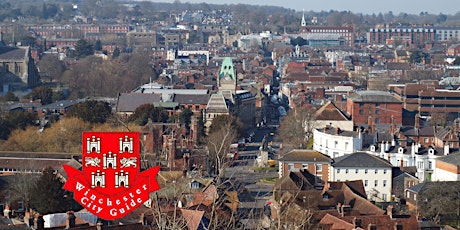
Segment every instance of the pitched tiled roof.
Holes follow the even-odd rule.
[[[335,163],[332,163],[333,167],[356,167],[373,168],[377,168],[386,167],[390,168],[392,167],[391,163],[379,157],[363,152],[357,152],[352,154],[346,155],[342,157],[335,158]]]
[[[329,214],[326,214],[321,220],[319,223],[320,225],[324,227],[324,229],[334,229],[347,230],[351,230],[355,229],[355,226],[352,224],[339,218]]]
[[[328,102],[315,112],[315,116],[316,120],[332,120],[343,121],[347,121],[349,120],[347,116],[338,108],[336,107],[334,103],[330,102]]]
[[[369,90],[367,91],[358,91],[350,95],[348,98],[354,102],[372,102],[391,103],[402,103],[401,101],[392,96],[389,92],[381,91],[375,91]]]
[[[306,162],[304,163],[310,162],[314,162],[331,163],[332,159],[325,155],[317,151],[313,150],[300,149],[296,149],[289,152],[282,156],[281,161],[286,162]]]
[[[200,224],[202,218],[204,214],[204,211],[182,209],[180,209],[180,210],[184,219],[189,230],[197,230]]]

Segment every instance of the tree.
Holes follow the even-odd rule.
[[[41,214],[46,214],[60,212],[65,212],[70,210],[74,203],[73,199],[69,199],[69,197],[73,197],[71,193],[63,189],[63,184],[55,172],[51,167],[46,167],[41,175],[35,184],[33,191],[34,197],[30,205]]]
[[[218,180],[223,177],[225,171],[226,165],[226,157],[230,150],[230,145],[235,142],[238,136],[236,130],[230,121],[221,125],[211,130],[206,140],[206,144],[208,151],[209,164],[212,174],[216,175]]]
[[[415,51],[410,54],[410,58],[409,58],[411,63],[420,63],[425,56],[422,51]]]
[[[453,65],[458,65],[456,66],[460,65],[460,58],[458,57],[454,60]]]
[[[18,201],[23,202],[24,208],[25,210],[29,210],[30,207],[31,209],[31,203],[34,198],[34,188],[36,183],[38,179],[38,175],[29,173],[18,173],[13,176],[8,184],[8,188],[11,192],[12,196],[12,201]]]
[[[92,123],[105,123],[108,118],[112,116],[111,109],[109,103],[101,101],[89,100],[84,102],[76,104],[68,109],[67,115],[81,118],[84,121]]]
[[[299,36],[298,37],[291,41],[291,44],[295,46],[296,45],[302,46],[307,45],[308,45],[308,41]]]
[[[11,101],[19,101],[19,99],[15,94],[10,91],[8,91],[5,95],[0,97],[0,101],[6,102]]]
[[[25,36],[21,38],[20,43],[21,41],[21,46],[34,46],[35,44],[35,38],[29,36]]]
[[[14,127],[9,121],[4,119],[0,117],[0,139],[6,140],[10,134]]]
[[[460,216],[460,184],[456,181],[447,181],[445,182],[430,182],[426,183],[419,193],[419,195],[417,198],[417,202],[418,210],[422,216],[432,220],[437,223],[444,222],[443,218],[446,219],[451,218],[458,219]]]
[[[59,60],[58,59],[55,55],[44,55],[37,64],[37,65],[40,70],[40,74],[41,78],[48,78],[49,82],[53,82],[55,79],[59,83],[61,82],[62,76],[66,69],[64,62]]]
[[[113,59],[114,57],[114,59],[120,56],[120,49],[117,47],[116,46],[113,52],[112,57]]]
[[[81,40],[78,40],[75,46],[75,52],[74,56],[76,57],[80,57],[80,58],[88,56],[93,54],[93,49],[92,45],[88,43],[88,41],[84,39],[79,39]]]
[[[102,44],[100,40],[98,39],[95,44],[95,48],[94,49],[98,51],[101,51],[103,47],[102,48]]]
[[[307,144],[309,139],[312,137],[313,131],[315,127],[314,109],[306,107],[300,107],[289,110],[286,116],[282,118],[279,128],[279,135],[283,141],[285,145],[295,148],[306,148],[309,146]]]
[[[44,105],[52,103],[53,93],[52,89],[50,87],[44,86],[41,86],[34,88],[30,94],[27,96],[33,100],[35,100],[40,99],[42,104]]]
[[[132,114],[129,120],[132,121],[141,126],[145,125],[148,121],[149,117],[153,122],[167,122],[169,117],[168,116],[167,111],[163,108],[157,108],[152,104],[143,104],[136,108],[133,115]]]
[[[226,126],[227,124],[231,126],[232,130],[236,132],[237,137],[241,137],[244,136],[244,124],[237,117],[230,115],[219,115],[212,120],[212,124],[209,128],[209,135],[221,129],[221,128]]]
[[[186,129],[188,130],[190,129],[191,117],[193,116],[193,112],[189,108],[185,108],[187,109],[182,110],[179,116],[180,120],[180,122],[185,124]]]
[[[20,110],[16,111],[11,111],[5,115],[5,120],[15,128],[12,129],[17,129],[19,128],[25,130],[27,126],[34,125],[36,120],[37,120],[37,115],[23,110]]]

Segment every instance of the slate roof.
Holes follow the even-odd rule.
[[[136,108],[143,104],[152,104],[155,102],[160,102],[161,100],[161,95],[159,94],[136,93],[120,93],[118,97],[117,108],[117,112],[134,112]]]
[[[405,63],[389,62],[391,63],[387,63],[387,69],[390,70],[408,70],[410,69],[410,65],[409,63]]]
[[[223,95],[221,94],[212,94],[207,105],[207,111],[209,112],[222,113],[226,113],[229,111],[228,108],[226,101]]]
[[[67,159],[45,158],[35,158],[13,157],[0,157],[0,168],[7,169],[11,169],[17,171],[31,170],[34,171],[43,171],[46,167],[50,167],[56,170],[60,170],[65,163],[74,167],[79,167],[79,163],[73,159]]]
[[[42,109],[63,109],[67,108],[84,101],[83,99],[79,99],[77,100],[62,100],[49,104],[41,106]]]
[[[449,155],[437,158],[436,160],[441,161],[445,163],[451,164],[456,166],[459,165],[460,165],[460,153],[455,153],[457,154],[449,154]]]
[[[399,100],[392,96],[389,92],[368,90],[369,91],[358,91],[350,95],[348,98],[354,102],[372,102],[391,103],[401,103],[403,102]]]
[[[280,158],[280,161],[287,162],[320,162],[331,163],[332,159],[325,155],[319,152],[314,150],[296,149],[287,153]]]
[[[419,193],[426,185],[426,183],[420,183],[418,184],[408,188],[408,190],[415,191],[413,192]]]
[[[181,104],[207,104],[209,100],[210,96],[211,95],[206,94],[202,95],[186,94],[176,94],[174,95],[174,99],[173,101],[178,103]]]
[[[402,127],[400,130],[400,132],[404,133],[405,136],[431,136],[429,137],[435,136],[435,130],[433,126],[423,126],[418,129],[414,129],[416,128],[410,126],[408,127]]]
[[[0,47],[0,59],[3,60],[21,60],[25,58],[27,56],[28,52],[28,48],[24,48],[6,47]]]
[[[391,168],[392,164],[389,162],[379,157],[363,152],[358,152],[351,154],[340,157],[334,159],[336,163],[332,163],[333,167],[353,167],[374,168]]]

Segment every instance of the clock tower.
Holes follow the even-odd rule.
[[[218,77],[218,82],[219,92],[226,91],[231,91],[234,96],[236,89],[236,83],[237,83],[235,71],[233,65],[232,58],[228,57],[225,57],[222,62],[222,64]]]

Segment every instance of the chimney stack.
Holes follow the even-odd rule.
[[[420,129],[420,117],[417,113],[415,117],[414,129]]]
[[[388,205],[387,208],[387,215],[388,215],[391,220],[392,218],[392,211],[394,207],[393,205]]]
[[[37,214],[35,217],[34,222],[34,229],[37,230],[42,230],[46,229],[44,227],[44,222],[45,222],[42,215]]]
[[[175,166],[175,159],[176,151],[175,138],[172,138],[168,140],[168,165],[171,171]]]
[[[70,212],[67,212],[66,221],[66,229],[70,229],[75,227],[76,221],[76,217],[72,211],[68,211]]]

